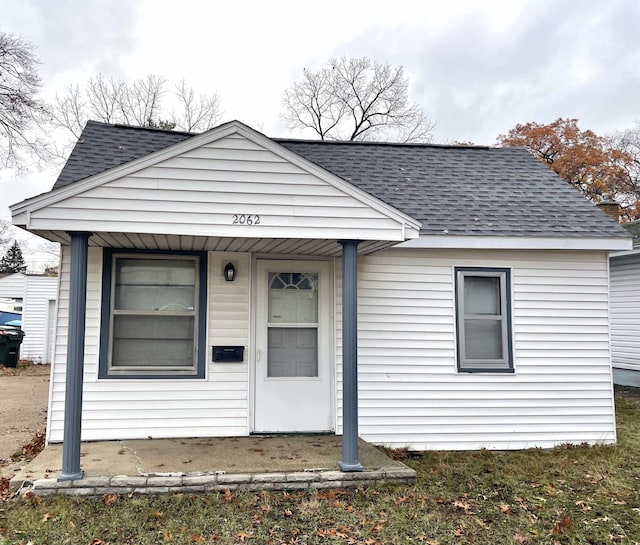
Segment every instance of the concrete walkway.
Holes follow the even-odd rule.
[[[359,444],[360,461],[366,470],[360,473],[342,473],[336,464],[341,458],[341,437],[329,435],[287,436],[188,439],[163,439],[87,442],[82,444],[81,463],[85,476],[82,480],[58,483],[56,479],[61,469],[62,445],[50,445],[11,479],[12,489],[30,487],[39,494],[64,493],[79,495],[92,495],[106,493],[142,493],[188,491],[197,492],[225,488],[256,490],[261,489],[290,489],[356,486],[375,481],[382,481],[409,484],[415,482],[415,472],[397,461],[392,460],[375,447],[361,440]]]

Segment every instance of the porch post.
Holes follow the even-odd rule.
[[[88,241],[92,233],[82,232],[70,232],[71,240],[70,286],[69,305],[69,318],[67,345],[67,356],[64,423],[62,470],[58,477],[58,481],[75,480],[80,479],[84,476],[80,466],[80,449],[84,355],[86,302]]]
[[[362,471],[363,467],[358,460],[358,395],[357,372],[357,251],[358,241],[348,240],[340,242],[343,248],[342,263],[342,365],[343,387],[343,459],[339,463],[340,470],[351,472]]]

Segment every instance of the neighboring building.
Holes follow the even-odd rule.
[[[608,251],[629,249],[629,234],[523,149],[288,140],[273,140],[238,122],[230,122],[199,135],[89,122],[51,192],[12,206],[13,223],[63,246],[56,343],[47,440],[61,443],[65,426],[78,427],[82,387],[82,440],[160,437],[233,436],[274,432],[336,432],[351,442],[356,434],[376,443],[414,449],[515,449],[573,443],[612,443],[616,439],[609,342]],[[64,448],[72,452],[80,447],[71,438]],[[66,372],[72,384],[65,397]]]
[[[25,275],[21,273],[0,273],[0,301],[2,304],[2,310],[4,311],[21,314],[23,310],[23,304],[25,280]]]
[[[39,363],[49,363],[53,360],[55,308],[57,296],[58,278],[49,276],[15,273],[0,277],[0,299],[3,303],[1,310],[22,314],[22,328],[25,333],[20,349],[20,358],[30,360]]]
[[[633,250],[613,253],[610,259],[610,299],[611,345],[614,383],[622,385],[640,386],[640,221],[634,221],[622,225],[633,235]]]

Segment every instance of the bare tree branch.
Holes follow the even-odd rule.
[[[166,92],[165,86],[168,81],[165,77],[150,74],[144,79],[135,80],[131,85],[122,84],[118,106],[120,110],[120,116],[125,124],[141,126],[148,126],[158,119],[161,107],[161,101]]]
[[[409,84],[401,66],[395,67],[365,58],[342,58],[329,60],[328,67],[315,72],[304,69],[302,80],[294,83],[285,92],[283,98],[284,111],[282,117],[291,129],[311,129],[322,139],[374,140],[394,139],[406,142],[422,142],[431,140],[431,134],[435,126],[420,106],[411,102],[409,98]]]
[[[221,102],[220,97],[215,93],[209,96],[201,94],[197,97],[193,88],[187,85],[184,79],[176,86],[176,95],[180,108],[180,112],[173,117],[176,123],[176,128],[188,132],[201,132],[209,129],[216,125],[222,117]]]
[[[618,151],[621,158],[627,160],[619,160],[618,164],[624,173],[624,183],[615,197],[617,201],[622,205],[622,209],[624,219],[631,220],[640,219],[640,120],[636,120],[633,127],[625,130],[616,131],[607,137],[607,142],[611,148]]]
[[[108,79],[100,74],[89,79],[84,88],[69,85],[64,95],[56,97],[54,108],[54,119],[58,126],[67,130],[76,140],[89,119],[110,123],[117,123],[170,130],[176,128],[190,132],[199,132],[209,129],[217,123],[221,116],[221,100],[216,93],[209,95],[197,95],[194,89],[183,80],[176,86],[175,101],[178,105],[178,112],[167,113],[164,104],[167,99],[169,80],[163,76],[150,75],[129,83],[120,80]]]
[[[295,83],[285,91],[283,101],[285,108],[285,118],[291,128],[312,128],[319,136],[323,140],[330,137],[331,133],[337,126],[345,113],[345,106],[333,89],[334,79],[330,69],[325,68],[318,72],[311,72],[305,68],[303,72],[303,81]]]
[[[55,105],[53,111],[53,120],[59,125],[69,130],[77,140],[79,137],[89,115],[87,109],[86,104],[82,97],[81,92],[78,86],[68,85],[66,92],[63,96],[56,95]]]
[[[6,221],[7,220],[0,219],[0,249],[2,249],[9,241],[12,235],[11,230],[11,226],[10,222]]]
[[[119,105],[122,103],[125,84],[121,81],[117,81],[111,78],[108,81],[100,74],[94,78],[90,78],[87,84],[86,95],[92,111],[102,120],[108,123],[112,123],[118,120]]]
[[[0,167],[21,169],[27,167],[29,161],[34,157],[39,161],[48,161],[51,157],[50,147],[39,133],[39,129],[48,123],[50,112],[45,103],[37,97],[41,83],[36,71],[38,60],[34,52],[34,46],[19,36],[0,32]]]

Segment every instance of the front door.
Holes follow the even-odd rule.
[[[256,345],[255,364],[255,396],[253,412],[254,431],[259,433],[324,432],[333,430],[332,390],[332,354],[333,338],[331,334],[331,292],[330,263],[325,261],[276,261],[258,260],[257,265]]]

